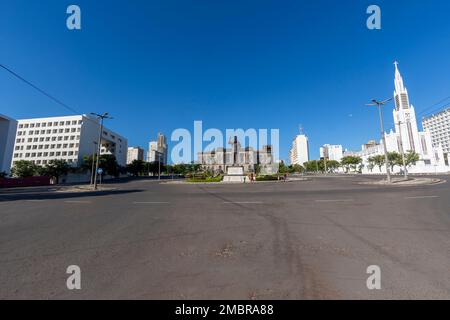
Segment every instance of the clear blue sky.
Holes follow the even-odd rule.
[[[203,120],[205,128],[280,128],[281,157],[286,159],[292,139],[298,132],[300,123],[310,138],[312,156],[317,158],[319,146],[326,143],[343,144],[345,148],[357,149],[367,140],[380,137],[375,110],[363,106],[374,97],[384,98],[392,96],[394,71],[392,61],[398,60],[412,101],[418,113],[443,98],[450,96],[450,4],[449,0],[343,1],[233,1],[199,0],[195,1],[79,0],[70,1],[58,0],[29,1],[25,0],[0,0],[0,61],[82,113],[109,111],[116,118],[107,125],[129,139],[129,145],[146,145],[160,131],[169,136],[175,128],[192,128],[194,120]],[[19,118],[65,115],[70,113],[0,69],[0,113]],[[382,31],[371,31],[366,28],[366,7],[375,3],[382,8]],[[77,3],[82,9],[82,31],[69,31],[66,27],[66,7]],[[385,113],[386,127],[392,127],[391,105]]]

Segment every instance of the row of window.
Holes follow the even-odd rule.
[[[40,164],[44,165],[48,163],[52,160],[56,160],[55,159],[52,159],[48,160],[33,160],[29,161],[32,162],[33,164],[42,165]],[[75,163],[77,163],[77,159],[66,159],[65,161],[70,164]],[[18,161],[13,161],[13,164],[14,166],[17,162]]]
[[[58,141],[67,141],[71,140],[71,141],[80,139],[80,136],[60,136],[58,137],[55,136],[51,137],[32,138],[28,138],[27,140],[27,143],[37,142],[41,142]],[[18,138],[20,139],[16,139],[16,144],[26,143],[25,142],[25,138]]]
[[[16,153],[14,154],[14,158],[28,158],[45,157],[49,157],[72,156],[76,156],[78,155],[78,151],[64,151],[62,152],[48,152],[28,153]]]
[[[82,124],[82,120],[73,120],[71,121],[63,121],[47,122],[35,123],[31,123],[19,124],[19,127],[20,129],[25,128],[34,128],[47,127],[58,126],[62,126],[67,125],[65,126],[74,125],[80,125]]]
[[[28,135],[42,135],[46,134],[69,133],[81,132],[81,128],[76,128],[57,129],[49,130],[30,130],[28,131]],[[22,136],[27,135],[27,131],[23,130],[25,131],[18,131],[17,134],[18,136]]]
[[[72,143],[70,144],[54,144],[48,145],[50,144],[42,145],[27,145],[26,148],[23,146],[17,146],[15,147],[15,151],[31,150],[54,149],[59,149],[64,148],[62,149],[73,148],[78,148],[80,144],[76,143]]]

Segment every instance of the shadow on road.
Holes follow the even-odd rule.
[[[93,197],[106,196],[127,194],[141,192],[144,190],[136,189],[131,189],[129,190],[109,190],[99,191],[91,192],[93,191],[81,192],[49,192],[41,193],[37,192],[35,193],[13,194],[6,194],[0,195],[0,202],[32,200],[48,200],[69,199],[89,197]]]

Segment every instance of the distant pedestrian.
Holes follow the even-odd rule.
[[[286,182],[288,177],[288,174],[286,173],[284,173],[284,182]]]

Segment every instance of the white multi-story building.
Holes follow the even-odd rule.
[[[51,160],[57,159],[64,160],[74,167],[82,165],[83,157],[92,155],[97,152],[97,143],[99,135],[100,125],[98,120],[86,115],[75,115],[69,116],[29,119],[18,120],[18,123],[13,157],[11,165],[12,167],[16,161],[23,160],[30,161],[38,165],[45,165]],[[127,139],[112,131],[104,127],[101,139],[101,150],[100,154],[111,154],[115,156],[119,165],[125,166],[127,158]]]
[[[127,153],[127,164],[129,164],[136,160],[138,160],[143,161],[144,159],[144,149],[143,149],[139,147],[129,147]]]
[[[16,136],[17,121],[6,116],[0,114],[0,172],[4,172],[9,173],[10,171],[10,167],[13,155],[15,134]]]
[[[332,145],[326,144],[320,148],[320,156],[321,158],[325,158],[330,161],[336,161],[340,162],[342,160],[343,156],[343,149],[342,145]]]
[[[422,132],[418,130],[414,106],[410,104],[408,92],[404,84],[403,79],[398,68],[398,64],[396,61],[395,66],[394,95],[395,107],[393,111],[393,117],[395,125],[395,129],[385,134],[386,141],[386,145],[388,152],[397,152],[397,153],[413,151],[419,155],[419,161],[408,169],[410,173],[429,173],[448,172],[450,169],[445,163],[444,154],[441,146],[437,144],[433,146],[430,131],[426,130]],[[376,155],[385,155],[382,141],[379,145],[369,146],[364,146],[362,151],[356,152],[346,152],[344,156],[350,155],[362,157],[363,161],[363,173],[373,173],[374,171],[370,165],[369,158]],[[396,166],[393,171],[400,172],[403,168]],[[385,170],[383,166],[382,170]]]
[[[422,119],[422,123],[424,130],[430,132],[432,141],[433,147],[437,147],[441,146],[444,153],[447,157],[450,152],[450,107],[438,113],[431,115]]]
[[[162,134],[158,132],[158,137],[157,141],[150,141],[147,156],[147,162],[155,162],[159,161],[164,164],[167,164],[168,148],[166,141],[166,137]]]
[[[304,163],[309,161],[309,144],[307,136],[303,134],[297,136],[296,137],[293,141],[293,143],[290,152],[290,163],[293,165],[303,165]]]

